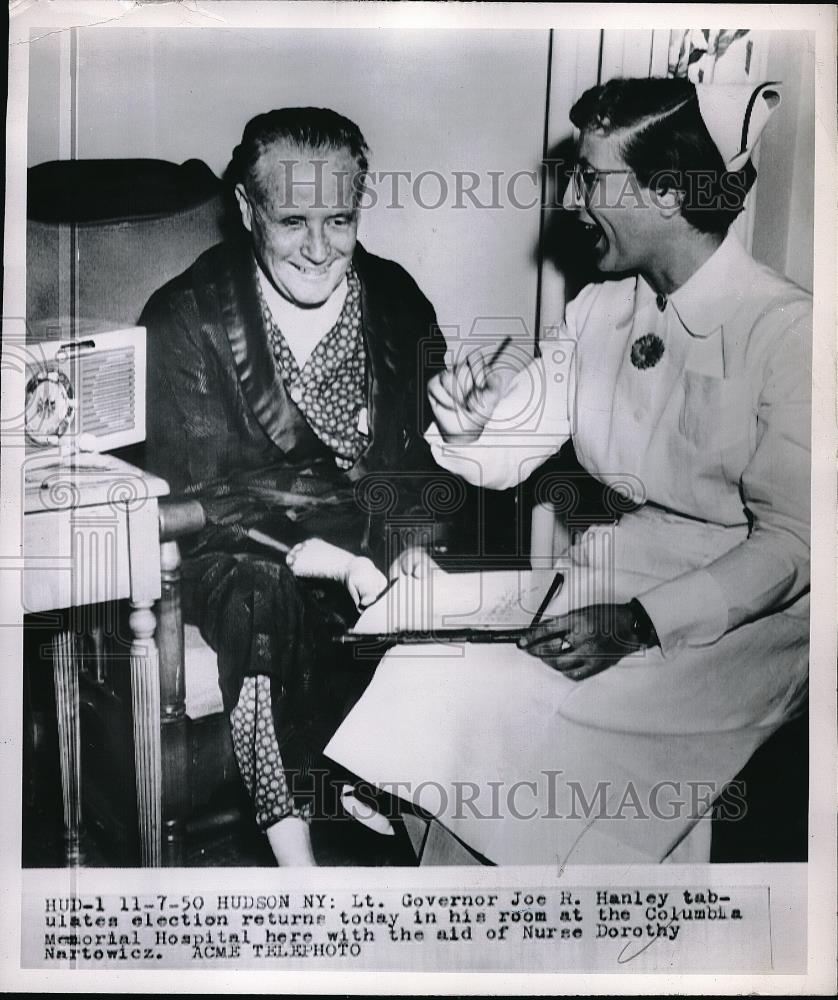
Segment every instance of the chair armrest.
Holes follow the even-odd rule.
[[[195,499],[183,500],[176,500],[165,498],[161,498],[158,503],[158,511],[161,542],[172,541],[185,536],[199,532],[206,525],[206,514],[200,501]]]

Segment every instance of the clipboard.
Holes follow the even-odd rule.
[[[424,581],[400,577],[390,583],[376,603],[366,610],[354,628],[334,637],[335,642],[344,645],[409,645],[451,643],[515,643],[540,621],[564,583],[564,573],[556,572],[533,613],[532,608],[537,592],[532,585],[541,578],[529,572],[506,571],[471,574],[447,574],[439,570],[436,575],[437,582],[444,582],[442,587],[425,586]],[[489,603],[484,620],[477,624],[459,624],[455,620],[468,605],[469,600],[478,601],[485,596]],[[432,604],[435,589],[441,605],[437,614],[427,612],[426,602]],[[400,584],[404,593],[396,592]],[[409,612],[402,617],[405,606]],[[412,614],[418,605],[418,614]]]

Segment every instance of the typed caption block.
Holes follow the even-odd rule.
[[[127,969],[138,968],[212,968],[312,970],[359,969],[532,971],[771,972],[769,893],[767,886],[714,887],[682,886],[625,888],[596,887],[400,890],[238,893],[227,891],[178,894],[52,896],[25,894],[22,917],[22,965],[28,968]]]

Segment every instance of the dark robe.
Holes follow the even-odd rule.
[[[184,612],[217,652],[220,684],[227,712],[236,705],[244,676],[264,674],[271,676],[275,719],[284,763],[294,788],[333,729],[359,670],[331,640],[355,620],[356,613],[343,585],[295,579],[280,556],[250,540],[246,530],[254,527],[288,545],[318,536],[355,553],[367,555],[385,572],[403,538],[439,533],[451,519],[436,517],[422,503],[443,483],[460,492],[455,478],[435,466],[422,434],[430,418],[425,389],[428,379],[443,366],[445,346],[432,306],[403,268],[357,247],[352,262],[360,283],[362,324],[366,355],[369,442],[354,466],[342,472],[290,397],[275,367],[261,311],[254,259],[249,244],[235,240],[209,249],[189,269],[153,294],[139,321],[148,329],[147,467],[168,481],[173,496],[200,498],[208,517],[205,529],[184,544]]]

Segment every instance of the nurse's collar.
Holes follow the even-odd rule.
[[[683,326],[695,337],[708,337],[717,331],[741,305],[741,281],[747,281],[748,270],[754,263],[733,232],[729,232],[722,243],[707,261],[680,287],[670,294],[668,300],[676,312]]]

